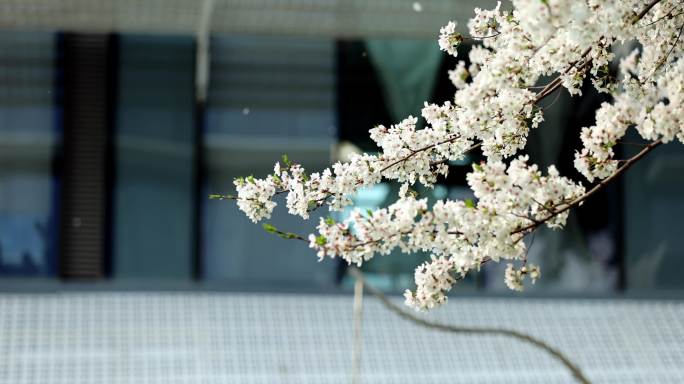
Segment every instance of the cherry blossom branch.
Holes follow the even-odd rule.
[[[641,159],[647,154],[658,146],[662,144],[662,140],[658,140],[647,145],[636,155],[629,159],[625,160],[624,164],[620,167],[610,176],[601,181],[590,190],[581,196],[557,210],[555,210],[545,218],[526,226],[512,232],[511,235],[522,233],[527,233],[556,216],[574,207],[579,205],[610,183],[626,171],[635,163]]]
[[[352,196],[359,190],[387,179],[403,183],[396,202],[365,215],[355,209],[347,220],[338,223],[331,219],[321,219],[316,233],[305,237],[264,226],[266,230],[282,237],[307,241],[320,257],[340,257],[351,264],[359,264],[400,247],[402,252],[431,251],[432,257],[415,270],[416,292],[406,291],[407,304],[421,310],[433,309],[446,301],[446,294],[458,278],[492,260],[523,260],[523,267],[507,266],[504,279],[509,289],[522,290],[525,277],[533,281],[541,275],[537,266],[525,264],[527,248],[522,240],[543,224],[551,228],[563,228],[571,208],[576,207],[629,168],[662,141],[683,140],[681,129],[681,85],[684,80],[684,61],[673,59],[670,69],[654,74],[657,78],[645,85],[633,80],[657,66],[665,50],[665,58],[683,53],[678,41],[684,30],[684,20],[670,18],[654,33],[634,25],[654,8],[655,17],[676,12],[675,0],[644,0],[645,8],[635,12],[638,0],[616,0],[614,6],[594,6],[569,1],[545,3],[547,13],[534,1],[517,1],[515,12],[477,9],[467,28],[474,37],[498,33],[471,51],[469,69],[462,60],[449,75],[457,90],[453,100],[440,105],[426,103],[421,113],[428,125],[423,130],[416,129],[417,118],[410,117],[388,128],[379,125],[368,132],[381,150],[378,155],[357,154],[322,171],[309,174],[299,164],[275,163],[274,172],[263,179],[236,178],[237,205],[254,223],[270,216],[276,204],[273,197],[286,192],[288,212],[308,220],[311,211],[327,204],[335,212],[353,203]],[[580,94],[582,84],[591,74],[595,89],[615,95],[613,102],[603,102],[596,112],[596,123],[578,133],[584,147],[575,154],[574,167],[591,182],[602,179],[588,192],[581,183],[562,176],[553,165],[545,173],[526,156],[512,157],[525,147],[528,133],[544,120],[540,101],[564,87],[572,94]],[[427,199],[419,199],[407,190],[415,182],[429,186],[448,173],[447,160],[457,158],[480,145],[486,161],[474,165],[466,180],[478,201],[441,199],[428,211]],[[614,41],[636,40],[641,46],[619,62],[624,86],[618,89],[604,70],[613,58],[608,48]],[[648,143],[640,154],[627,160],[615,160],[613,148],[633,126]],[[440,30],[439,47],[455,57],[462,38],[452,21]],[[537,79],[553,72],[557,76],[543,87],[530,87]],[[663,36],[668,43],[674,39],[669,51],[663,43]],[[217,195],[221,199],[232,199],[229,195]]]
[[[272,225],[265,222],[262,226],[265,231],[269,233],[275,234],[284,239],[291,239],[303,241],[307,241],[304,237],[300,235],[295,233],[282,231],[278,229]]]
[[[439,145],[450,143],[462,137],[456,134],[451,137],[442,141],[436,143],[430,144],[415,150],[411,150],[409,154],[399,159],[380,169],[379,173],[382,173],[396,165],[406,161],[417,154],[433,148]],[[481,143],[478,143],[473,145],[465,151],[464,150],[464,154],[469,152],[479,147]],[[435,162],[431,164],[438,164],[438,162]]]
[[[431,144],[427,145],[415,150],[410,150],[409,154],[393,161],[389,164],[381,168],[378,172],[380,175],[391,168],[407,161],[419,153],[429,150],[443,144],[450,143],[461,138],[461,136],[455,134],[447,139]],[[315,205],[307,210],[312,212],[324,205],[327,200],[335,194],[329,191],[323,191],[324,195],[314,201]],[[232,195],[216,194],[212,194],[208,196],[210,199],[225,200],[239,200],[238,196]],[[430,166],[432,167],[443,164],[448,163],[449,159],[445,158],[446,159],[435,160],[430,162]],[[466,154],[481,146],[481,143],[476,143],[462,152]],[[272,194],[275,196],[290,192],[290,189],[279,189]],[[364,184],[365,180],[358,179],[355,184],[356,186],[360,186]],[[251,201],[256,201],[256,199],[245,199]]]
[[[552,93],[562,85],[562,79],[561,75],[559,75],[543,88],[537,95],[534,102],[535,104],[537,103]],[[577,63],[587,57],[591,51],[591,48],[587,48],[582,54],[580,59],[577,61],[572,63],[562,74],[566,74],[575,67]],[[590,64],[592,60],[587,60],[580,66],[579,70],[585,70]]]
[[[553,81],[545,86],[537,95],[535,99],[535,104],[561,86],[562,82],[561,76],[557,76]],[[633,22],[633,24],[637,22],[643,18],[655,5],[663,0],[653,0],[638,14],[637,14]],[[582,54],[580,60],[586,58],[591,51],[591,47],[585,50]],[[591,62],[591,60],[587,60],[589,61],[584,62],[580,68],[580,70],[584,70]],[[578,63],[574,62],[563,72],[566,74]],[[681,28],[680,33],[681,35]]]
[[[440,174],[446,174],[445,159],[431,160],[428,169],[406,169],[405,164],[401,170],[391,175],[382,174],[399,164],[404,164],[417,154],[434,148],[440,145],[454,142],[459,139],[464,139],[462,135],[452,133],[450,137],[414,150],[405,140],[395,133],[404,129],[411,133],[415,126],[415,118],[410,118],[399,124],[389,141],[400,140],[408,154],[385,165],[377,172],[372,169],[376,162],[383,162],[382,158],[366,155],[360,156],[368,168],[359,179],[350,185],[347,181],[351,167],[356,166],[354,162],[338,165],[342,171],[347,173],[341,183],[337,183],[327,169],[328,175],[315,174],[327,184],[333,184],[341,189],[332,191],[325,188],[316,190],[319,182],[309,185],[303,169],[299,167],[290,175],[286,175],[294,184],[282,183],[279,178],[280,174],[278,163],[273,176],[266,179],[247,178],[247,182],[236,180],[238,191],[238,198],[228,195],[218,195],[219,199],[234,199],[238,201],[238,207],[245,212],[252,221],[256,222],[265,217],[269,217],[276,203],[271,200],[273,196],[288,192],[288,211],[307,219],[310,212],[328,203],[336,211],[351,202],[349,195],[354,193],[359,186],[370,185],[378,182],[383,178],[394,178],[401,182],[419,180],[424,183],[432,184]],[[497,119],[493,124],[502,124],[503,120],[516,121],[521,133],[509,132],[503,133],[503,144],[490,139],[489,127],[486,121],[481,128],[484,136],[473,135],[467,139],[479,139],[483,145],[483,154],[488,157],[492,155],[508,157],[524,146],[524,139],[530,118],[532,127],[536,127],[543,118],[540,113],[525,112],[529,106],[528,101],[522,101],[520,111],[516,114],[502,114],[503,109],[498,106]],[[531,104],[536,104],[563,85],[563,76],[576,67],[580,61],[579,71],[586,71],[593,60],[584,60],[591,51],[590,46],[577,61],[572,62],[566,70],[534,96]],[[438,107],[426,105],[422,115],[432,124],[434,118],[445,112]],[[516,97],[516,91],[511,88],[501,95],[493,94],[486,97],[495,99],[503,95]],[[374,139],[384,150],[383,138],[387,132],[379,131]],[[451,23],[440,32],[450,39],[449,34],[454,32],[455,25]],[[525,100],[527,95],[519,92],[517,100]],[[649,10],[645,10],[638,15],[637,21]],[[480,27],[484,29],[492,29],[488,24]],[[471,149],[460,149],[461,154]],[[451,108],[449,102],[442,108]],[[447,153],[441,153],[443,157],[448,157]],[[390,148],[397,143],[390,142]],[[443,45],[442,36],[439,45]],[[569,85],[569,90],[575,86]]]
[[[672,44],[667,53],[661,60],[659,64],[653,71],[654,72],[655,72],[663,66],[667,61],[667,60],[674,50],[678,43],[681,37],[684,30],[684,24],[682,24],[679,29],[675,40]]]
[[[366,252],[378,252],[369,246],[376,247],[382,244],[390,244],[391,248],[407,240],[402,240],[403,236],[415,236],[414,231],[420,227],[419,232],[423,231],[423,236],[434,236],[440,233],[447,235],[458,235],[460,241],[465,241],[472,246],[477,246],[469,240],[464,238],[462,231],[451,229],[447,231],[439,230],[440,223],[434,220],[435,215],[431,213],[429,221],[420,221],[411,225],[410,227],[397,232],[371,236],[367,234],[360,237],[351,234],[345,224],[339,228],[344,231],[343,236],[349,239],[326,249],[327,237],[323,235],[319,256],[330,254],[339,255],[351,263],[359,263],[358,257]],[[517,212],[508,212],[504,214],[520,218],[531,223],[523,226],[524,222],[510,229],[510,234],[513,238],[512,243],[517,245],[528,233],[532,232],[543,224],[558,225],[557,220],[558,216],[579,205],[617,178],[648,153],[663,142],[659,140],[647,145],[636,155],[627,160],[611,175],[595,185],[590,191],[577,194],[570,200],[566,198],[556,198],[552,202],[543,203],[532,196],[531,201],[539,206],[546,214],[540,217],[539,213],[530,216]],[[363,224],[356,221],[360,218],[357,212],[357,217],[354,222],[360,225],[364,232],[375,231],[372,214]],[[343,225],[331,221],[327,226],[319,227],[319,231],[328,226],[338,226]],[[427,213],[427,207],[425,206],[416,213],[423,215]],[[465,206],[475,208],[474,202],[466,202]],[[384,218],[393,215],[382,209]],[[487,262],[492,258],[486,257],[481,260],[481,265]],[[522,193],[522,189],[518,186],[518,190]]]
[[[501,32],[497,31],[496,32],[496,33],[486,36],[468,36],[464,37],[464,40],[472,40],[474,41],[497,37],[497,36],[501,35]]]
[[[672,13],[675,9],[679,8],[683,4],[678,4],[674,6],[673,6],[666,14],[649,23],[642,25],[641,28],[649,27],[650,26],[667,18],[672,18],[678,16],[682,14],[682,12],[674,14]]]
[[[587,384],[591,383],[576,363],[572,362],[569,358],[559,350],[544,341],[529,334],[519,331],[511,329],[495,327],[468,327],[442,323],[428,320],[418,316],[402,308],[390,300],[383,292],[369,284],[366,280],[362,272],[356,267],[350,267],[349,272],[355,279],[363,284],[368,292],[374,296],[389,310],[405,320],[420,326],[441,331],[459,334],[481,335],[504,336],[513,338],[530,344],[546,352],[565,366],[579,383]]]
[[[647,4],[643,10],[638,14],[636,16],[634,22],[635,23],[644,17],[654,6],[662,1],[663,0],[652,0],[649,4]]]
[[[408,161],[409,159],[417,154],[433,148],[440,145],[452,142],[460,138],[460,135],[455,135],[450,138],[433,144],[427,145],[416,150],[412,150],[409,154],[404,157],[399,159],[380,169],[378,172],[380,174],[399,164]],[[323,206],[328,199],[333,196],[333,193],[329,191],[324,191],[325,195],[315,201],[316,205],[308,210],[312,212]],[[450,160],[445,158],[440,160],[431,161],[429,166],[433,167],[438,165],[447,163]],[[482,143],[476,143],[464,151],[463,154],[466,154],[479,147]],[[363,185],[364,180],[358,180],[356,183],[357,186]],[[277,194],[288,192],[288,190],[281,190],[276,193]]]

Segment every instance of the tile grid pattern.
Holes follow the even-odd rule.
[[[192,383],[350,383],[352,300],[349,296],[236,294],[230,293],[66,293],[58,294],[0,294],[0,384]],[[427,315],[435,320],[466,325],[500,326],[526,331],[559,348],[577,362],[595,383],[684,383],[684,302],[663,301],[455,298],[444,308]],[[476,336],[447,334],[420,328],[393,315],[371,297],[364,301],[362,383],[572,383],[572,379],[562,365],[532,346],[501,336]]]
[[[474,15],[473,8],[478,7],[493,8],[497,2],[490,0],[461,0],[457,2],[440,0],[420,0],[422,11],[417,13],[413,6],[414,1],[378,0],[215,0],[210,20],[210,30],[214,33],[226,33],[342,37],[346,38],[365,37],[399,37],[436,39],[439,28],[453,18],[465,34],[466,21]],[[0,4],[0,29],[113,31],[192,34],[197,33],[202,8],[197,0],[2,0]]]

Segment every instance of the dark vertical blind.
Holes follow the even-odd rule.
[[[63,151],[61,167],[62,176],[61,233],[60,252],[61,258],[60,271],[63,278],[96,278],[104,276],[106,267],[105,257],[107,230],[107,203],[109,191],[107,187],[108,135],[110,129],[113,103],[109,92],[110,72],[117,70],[111,58],[112,53],[110,49],[111,36],[100,34],[63,34],[60,43],[63,99]]]

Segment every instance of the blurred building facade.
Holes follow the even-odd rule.
[[[218,282],[237,289],[265,289],[326,290],[340,286],[344,266],[328,259],[319,263],[307,245],[272,237],[242,216],[233,203],[207,199],[210,193],[231,193],[234,176],[267,174],[283,153],[313,171],[329,165],[338,142],[350,142],[367,151],[377,150],[368,140],[367,130],[377,124],[392,124],[406,115],[419,113],[423,100],[446,101],[454,94],[445,74],[456,62],[440,53],[434,40],[425,38],[421,24],[394,36],[387,30],[370,32],[360,23],[356,35],[338,32],[355,30],[343,25],[319,35],[290,30],[291,34],[223,31],[210,38],[209,87],[206,103],[198,102],[196,85],[197,45],[195,37],[180,30],[174,34],[29,32],[13,30],[0,31],[0,277],[63,280]],[[675,143],[666,146],[639,164],[609,190],[572,216],[566,232],[540,231],[533,242],[529,256],[541,263],[546,276],[538,286],[556,292],[613,292],[623,289],[647,290],[684,289],[677,272],[684,263],[684,248],[679,240],[684,230],[679,218],[684,216],[684,151]],[[546,125],[531,135],[529,152],[542,166],[557,162],[562,172],[578,178],[571,165],[579,127],[591,124],[591,108],[602,100],[596,95],[581,104],[563,95],[547,115]],[[413,267],[427,255],[394,255],[369,263],[370,277],[386,289],[398,289],[411,283]],[[433,190],[423,191],[431,200],[468,196],[463,177],[470,165],[456,164],[450,177]],[[501,269],[496,266],[466,283],[468,293],[502,289]],[[373,208],[388,203],[396,193],[394,185],[384,184],[360,194],[357,203]],[[311,233],[317,219],[307,224],[279,209],[272,221],[275,226],[299,233]]]

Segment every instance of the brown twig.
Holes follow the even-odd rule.
[[[562,213],[580,204],[596,193],[627,170],[636,162],[642,158],[653,149],[662,144],[662,140],[658,140],[649,144],[645,147],[636,155],[629,159],[625,160],[624,164],[617,169],[612,175],[601,181],[590,190],[581,196],[557,210],[540,220],[540,223],[534,223],[518,229],[512,232],[511,236],[520,233],[526,233],[536,228],[541,224]]]
[[[657,4],[663,0],[652,0],[636,17],[634,23],[635,23],[641,19]]]

